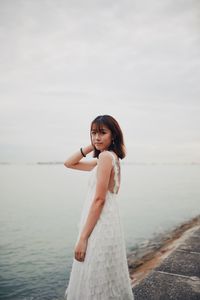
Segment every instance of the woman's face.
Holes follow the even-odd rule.
[[[95,124],[92,126],[91,135],[92,143],[95,147],[95,148],[101,152],[105,150],[107,150],[110,145],[112,141],[112,135],[111,130],[106,126],[101,124],[100,131],[97,130],[97,126]]]

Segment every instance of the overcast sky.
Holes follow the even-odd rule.
[[[99,114],[109,114],[117,119],[123,129],[127,152],[127,161],[140,162],[200,162],[200,24],[199,20],[200,4],[198,0],[167,0],[163,1],[153,0],[107,1],[27,0],[0,0],[0,161],[18,162],[55,161],[62,161],[73,152],[90,143],[89,134],[90,123]]]

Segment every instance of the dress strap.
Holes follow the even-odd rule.
[[[119,167],[116,162],[116,159],[114,155],[111,151],[108,152],[112,155],[114,170],[114,187],[113,192],[116,193],[119,185],[118,175],[119,173]]]

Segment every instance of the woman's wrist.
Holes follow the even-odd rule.
[[[81,147],[80,150],[85,156],[90,153],[90,152],[94,150],[93,146],[91,145],[87,145],[89,146]],[[81,150],[82,148],[82,152]]]
[[[82,149],[82,148],[81,146],[80,151],[83,157],[86,157],[86,153],[85,155]]]
[[[80,237],[80,240],[85,241],[89,240],[88,239],[88,237],[82,234]]]

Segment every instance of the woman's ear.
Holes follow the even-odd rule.
[[[116,136],[115,134],[113,135],[112,136],[112,140],[115,140]]]

